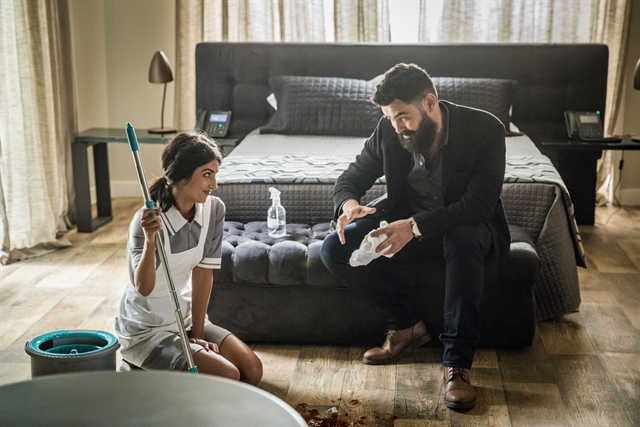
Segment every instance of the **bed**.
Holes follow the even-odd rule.
[[[219,188],[216,193],[227,205],[227,222],[244,224],[264,220],[269,203],[268,187],[275,186],[281,191],[289,223],[315,224],[330,221],[333,215],[332,189],[337,177],[361,150],[367,135],[347,124],[343,126],[330,121],[332,128],[345,128],[332,136],[320,119],[314,126],[291,122],[292,111],[305,118],[299,97],[314,107],[319,104],[331,107],[325,99],[312,99],[305,91],[311,77],[317,83],[345,85],[366,85],[397,62],[413,62],[425,68],[435,80],[442,99],[481,108],[490,96],[503,92],[486,107],[503,121],[509,131],[507,139],[507,169],[502,195],[509,223],[523,228],[534,242],[540,259],[539,273],[534,287],[536,320],[543,321],[576,311],[580,303],[577,267],[587,267],[570,196],[560,176],[548,157],[541,153],[537,144],[541,139],[564,137],[563,110],[604,110],[608,53],[606,46],[593,44],[555,45],[529,44],[489,45],[419,45],[248,43],[200,43],[196,50],[197,109],[234,111],[229,136],[242,142],[223,162],[218,177]],[[386,188],[382,176],[365,197],[365,202],[383,194]],[[214,288],[210,314],[227,299]],[[222,272],[222,281],[237,283],[239,279]],[[276,109],[266,100],[273,92],[279,105]],[[364,119],[356,127],[366,128],[371,123]],[[335,87],[330,86],[331,96],[335,96]],[[280,117],[288,111],[290,119]],[[324,227],[320,233],[330,232]]]

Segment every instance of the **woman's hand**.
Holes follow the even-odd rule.
[[[141,225],[143,229],[145,236],[145,240],[150,243],[155,243],[155,238],[157,234],[162,228],[162,222],[160,216],[161,209],[159,206],[154,208],[148,208],[143,211],[141,219]]]
[[[209,342],[203,339],[191,338],[189,340],[190,343],[194,343],[202,346],[207,352],[212,351],[217,354],[219,354],[219,348],[217,344]]]
[[[155,246],[157,233],[162,229],[162,224],[160,216],[161,208],[156,207],[154,208],[147,208],[143,210],[141,218],[141,224],[145,238],[145,241],[140,260],[134,274],[134,281],[137,291],[143,296],[148,296],[153,290],[155,286],[156,276],[156,265]]]
[[[336,223],[336,229],[340,242],[344,245],[346,241],[344,235],[344,228],[354,220],[376,212],[375,208],[368,207],[360,205],[356,200],[351,199],[344,203],[342,208],[343,212],[338,219]]]

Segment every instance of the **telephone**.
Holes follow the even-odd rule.
[[[591,112],[581,112],[568,110],[564,113],[568,137],[571,139],[579,138],[581,140],[591,142],[621,142],[621,137],[604,137],[604,130],[599,111]]]
[[[232,111],[197,110],[197,119],[195,129],[197,131],[203,131],[213,137],[218,137],[222,138],[225,137],[228,131]]]

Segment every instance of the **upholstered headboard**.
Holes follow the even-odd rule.
[[[229,133],[230,137],[242,138],[252,130],[266,124],[274,111],[265,100],[270,93],[269,77],[283,75],[357,78],[367,80],[381,74],[399,62],[414,63],[426,69],[432,77],[462,77],[512,79],[518,82],[512,110],[512,122],[537,142],[544,138],[563,138],[566,134],[563,114],[564,110],[601,111],[604,115],[607,79],[608,51],[607,45],[587,44],[481,44],[439,45],[270,43],[198,43],[196,50],[196,105],[198,109],[229,110],[233,112]]]

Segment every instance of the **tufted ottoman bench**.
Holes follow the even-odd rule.
[[[211,321],[230,330],[242,339],[249,342],[275,342],[372,345],[380,343],[386,330],[386,315],[384,311],[345,286],[326,269],[320,258],[322,241],[331,231],[330,224],[288,224],[286,237],[275,239],[268,236],[266,222],[230,222],[225,223],[225,232],[222,250],[222,268],[214,273],[214,282],[208,312]],[[521,347],[531,345],[535,331],[535,304],[533,289],[538,273],[539,259],[532,240],[524,230],[516,226],[511,226],[512,242],[507,266],[499,272],[495,265],[489,264],[485,270],[485,285],[481,306],[481,345],[501,347]],[[415,274],[416,305],[433,336],[437,337],[443,331],[444,266],[443,262],[412,266],[419,274]]]

